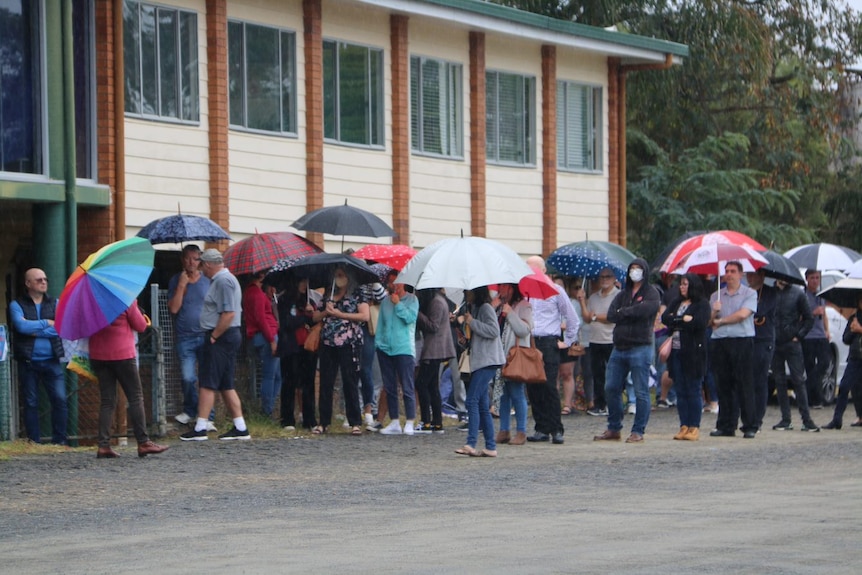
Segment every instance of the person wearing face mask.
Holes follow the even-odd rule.
[[[596,441],[621,439],[623,411],[622,395],[627,377],[630,373],[636,396],[636,410],[633,427],[626,443],[639,443],[643,441],[650,413],[649,377],[654,352],[653,343],[653,331],[654,321],[660,305],[660,296],[657,289],[645,281],[649,271],[648,263],[643,258],[637,258],[629,264],[625,286],[614,299],[608,309],[607,320],[615,324],[613,335],[613,349],[607,365],[605,394],[608,405],[608,426],[603,433],[594,437]]]
[[[344,267],[337,267],[334,272],[333,286],[314,314],[314,322],[323,321],[319,354],[320,359],[319,424],[313,428],[312,433],[318,435],[326,432],[331,422],[333,405],[333,388],[339,369],[341,374],[347,420],[351,428],[351,435],[362,435],[362,419],[358,387],[358,377],[360,354],[363,342],[362,323],[370,320],[369,306],[362,293],[361,286],[355,282]]]

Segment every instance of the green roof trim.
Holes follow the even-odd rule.
[[[64,182],[55,180],[39,181],[35,182],[0,179],[0,204],[4,200],[56,203],[64,203],[66,192]],[[82,206],[90,206],[105,207],[111,205],[110,187],[104,185],[84,183],[79,183],[75,189],[77,205]]]
[[[467,12],[557,33],[599,41],[681,57],[688,57],[689,49],[687,45],[674,42],[619,32],[611,31],[596,27],[553,18],[482,0],[417,0],[417,2]]]

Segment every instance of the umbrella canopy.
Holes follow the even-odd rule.
[[[314,288],[321,287],[329,287],[333,279],[335,269],[340,266],[347,268],[359,284],[373,283],[379,281],[378,273],[362,260],[351,255],[320,253],[299,259],[290,268],[292,272],[300,277],[308,278],[310,287]]]
[[[416,255],[417,251],[408,246],[399,244],[370,244],[361,248],[353,253],[354,256],[377,263],[384,264],[396,270],[400,271],[412,257]]]
[[[697,231],[686,231],[668,244],[650,265],[651,272],[657,273],[660,268],[674,249],[684,241],[696,236],[708,233],[708,230],[701,230]]]
[[[799,267],[804,269],[827,270],[839,270],[844,271],[851,267],[854,263],[862,259],[862,254],[849,248],[827,243],[816,243],[799,246],[784,253],[784,256],[792,260]]]
[[[552,267],[562,275],[582,277],[593,279],[597,277],[602,269],[609,267],[613,270],[619,281],[624,281],[626,270],[636,256],[624,247],[608,242],[586,240],[569,244],[560,247],[550,254],[547,260],[548,266]]]
[[[522,277],[535,273],[517,253],[501,243],[481,237],[460,237],[440,240],[423,249],[407,263],[396,281],[413,286],[417,289],[434,288],[452,288],[471,289],[482,286],[503,283],[519,283]]]
[[[224,253],[224,264],[234,275],[251,274],[271,269],[279,260],[290,257],[296,258],[321,253],[321,249],[307,239],[290,232],[271,232],[253,235],[238,242],[229,247]]]
[[[686,257],[695,250],[703,246],[718,244],[729,244],[748,247],[760,251],[765,251],[767,248],[745,234],[730,230],[711,232],[692,237],[683,241],[672,250],[657,271],[661,273],[676,273],[675,271]]]
[[[396,235],[395,231],[385,222],[373,213],[348,205],[346,199],[344,205],[320,208],[306,214],[291,224],[293,228],[301,230],[318,232],[344,236],[346,235],[368,237],[392,237]]]
[[[670,273],[679,274],[688,273],[721,275],[721,262],[738,261],[743,265],[743,271],[753,271],[766,265],[770,262],[762,255],[750,247],[732,244],[709,244],[696,249],[688,254],[681,266]]]
[[[862,279],[862,260],[859,260],[851,266],[845,270],[846,277],[851,278]]]
[[[840,307],[851,308],[857,308],[858,297],[862,294],[862,278],[849,277],[845,279],[840,280],[828,288],[816,294]]]
[[[388,278],[393,272],[399,271],[387,265],[382,263],[374,263],[369,265],[370,268],[376,272],[378,279],[381,284],[385,284]]]
[[[89,256],[70,276],[61,294],[56,313],[55,327],[61,338],[73,340],[89,337],[111,323],[134,302],[145,286],[153,269],[154,249],[147,239],[135,237],[108,244]]]
[[[766,250],[761,254],[767,259],[769,263],[760,269],[764,271],[766,276],[771,277],[799,285],[806,285],[805,280],[796,264],[787,258],[771,250]]]
[[[518,283],[519,290],[523,296],[529,299],[546,299],[560,294],[556,284],[544,273],[535,269],[533,273],[522,278]]]
[[[155,220],[149,223],[137,233],[138,237],[148,239],[151,244],[179,243],[197,240],[213,242],[221,240],[231,240],[229,234],[217,224],[208,218],[191,215],[178,214]]]

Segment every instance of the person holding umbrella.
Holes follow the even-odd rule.
[[[311,325],[314,310],[311,293],[319,297],[318,292],[310,292],[307,278],[292,277],[287,285],[283,294],[278,300],[279,330],[279,349],[281,368],[282,389],[280,410],[281,424],[287,431],[294,431],[296,426],[295,409],[295,392],[298,387],[302,397],[301,402],[302,424],[308,431],[317,426],[314,409],[314,383],[317,360],[317,353],[306,350],[304,346]]]
[[[89,349],[91,366],[98,379],[100,392],[100,402],[97,458],[116,458],[120,455],[110,447],[113,418],[117,401],[117,384],[119,383],[125,393],[128,404],[128,410],[137,443],[139,457],[165,452],[169,447],[156,444],[150,440],[147,432],[143,393],[138,369],[135,333],[143,333],[149,325],[138,306],[137,302],[133,302],[126,311],[122,313],[107,326],[89,337]]]
[[[847,363],[843,376],[839,385],[839,390],[832,419],[827,425],[823,426],[824,429],[839,430],[843,427],[843,416],[846,409],[851,391],[856,399],[862,395],[862,290],[857,295],[857,308],[855,312],[847,323],[843,333],[842,340],[849,347]],[[858,419],[852,426],[858,426],[862,423],[862,419]]]
[[[266,417],[271,417],[275,400],[281,389],[281,369],[278,351],[278,321],[274,309],[275,303],[272,298],[273,286],[263,286],[263,281],[266,275],[265,271],[255,273],[250,283],[246,286],[243,296],[242,306],[245,314],[246,336],[250,340],[261,363],[262,375],[260,386],[261,409]]]
[[[334,268],[332,283],[314,316],[314,322],[323,321],[319,353],[320,359],[319,422],[311,432],[317,435],[325,433],[331,424],[334,382],[340,369],[347,419],[351,429],[351,435],[362,435],[362,417],[359,404],[358,379],[360,352],[363,342],[362,323],[370,320],[369,307],[362,294],[361,288],[346,265],[340,264]]]

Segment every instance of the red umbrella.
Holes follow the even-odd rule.
[[[528,299],[546,299],[560,294],[555,283],[545,274],[539,271],[533,271],[535,272],[522,278],[518,284],[519,291]]]
[[[684,259],[695,250],[703,246],[718,244],[730,244],[748,247],[760,251],[768,249],[750,237],[742,233],[730,230],[704,233],[687,239],[678,244],[670,253],[661,265],[658,271],[662,273],[671,273],[678,268]]]
[[[398,244],[369,244],[352,253],[355,257],[386,265],[396,270],[401,271],[408,261],[418,252],[409,246]]]
[[[710,274],[721,275],[721,262],[738,261],[743,265],[743,271],[753,271],[769,264],[768,259],[750,247],[731,244],[711,244],[697,248],[689,254],[679,268],[675,269],[672,273],[683,274],[683,273]]]
[[[251,274],[271,269],[279,260],[290,257],[297,258],[322,253],[321,249],[308,240],[291,232],[271,232],[253,235],[238,242],[229,247],[224,253],[224,264],[234,275]]]

